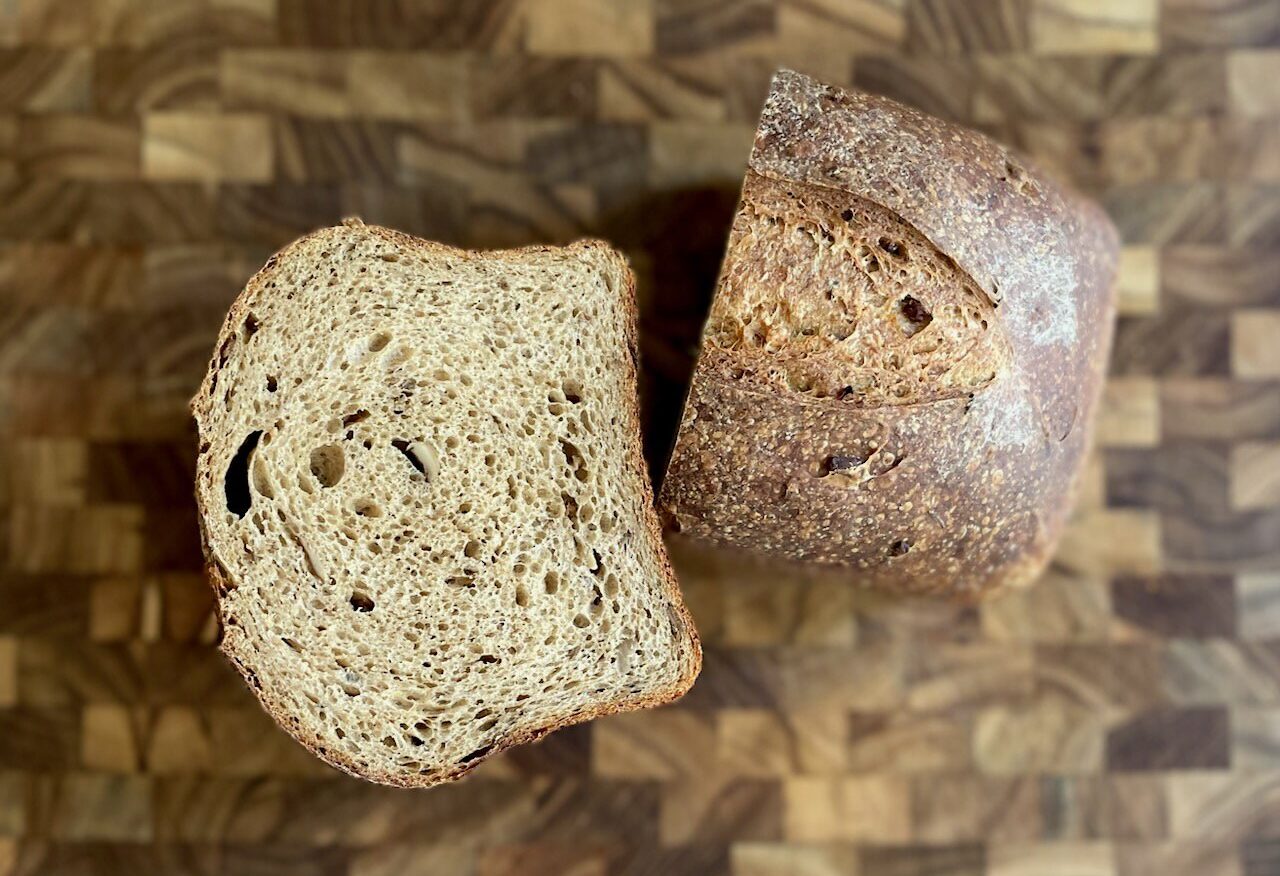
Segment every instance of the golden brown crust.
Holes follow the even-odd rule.
[[[647,534],[654,542],[666,593],[688,633],[689,663],[673,685],[643,697],[605,702],[542,727],[511,735],[496,742],[485,754],[453,770],[428,775],[370,770],[305,732],[296,716],[269,693],[238,643],[240,636],[233,620],[222,626],[220,650],[245,680],[266,712],[291,736],[331,766],[362,779],[399,787],[425,787],[456,780],[506,749],[535,741],[558,729],[616,713],[661,705],[679,699],[692,685],[701,669],[701,644],[662,541],[662,526],[657,516],[642,451],[637,381],[638,339],[635,277],[624,257],[603,240],[580,240],[567,247],[533,246],[501,251],[469,251],[422,239],[395,230],[362,223],[357,219],[344,221],[344,227],[324,228],[291,243],[275,255],[252,277],[232,305],[220,331],[206,375],[190,404],[198,427],[202,429],[212,403],[223,352],[258,296],[265,292],[265,278],[276,263],[316,237],[327,238],[346,234],[346,228],[355,227],[407,247],[464,258],[517,261],[536,253],[596,251],[619,265],[628,281],[622,293],[629,316],[627,366],[631,389],[626,402],[626,414],[632,424],[626,462],[640,474]],[[235,585],[212,552],[204,521],[210,512],[203,487],[214,477],[202,452],[197,464],[196,495],[207,578],[214,590],[219,620],[223,621],[223,598]]]
[[[757,131],[744,203],[754,176],[880,205],[930,242],[965,284],[977,284],[996,306],[994,329],[1010,346],[992,380],[965,394],[920,391],[921,402],[861,404],[857,394],[820,397],[737,381],[718,363],[722,353],[705,341],[659,500],[671,527],[695,537],[785,559],[853,567],[860,581],[894,591],[936,593],[969,598],[1033,581],[1047,561],[1063,526],[1090,435],[1110,343],[1118,238],[1097,206],[1053,182],[987,138],[881,98],[831,88],[786,70],[776,76]],[[721,282],[749,256],[737,227],[728,244]],[[786,277],[785,265],[768,263],[752,269]],[[772,363],[764,349],[756,354],[762,368]],[[791,294],[781,281],[778,298]]]

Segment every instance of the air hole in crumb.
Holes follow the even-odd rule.
[[[249,487],[249,460],[258,443],[263,431],[257,430],[246,436],[229,465],[224,478],[225,499],[227,508],[242,520],[252,505],[252,497]]]
[[[578,503],[575,498],[567,493],[562,493],[561,498],[564,506],[566,518],[576,523],[578,519],[579,507]]]
[[[474,587],[474,579],[470,576],[452,576],[446,579],[446,584],[451,587],[460,588],[458,589]]]
[[[886,252],[895,257],[901,257],[904,253],[904,247],[898,242],[887,238],[881,237],[877,242],[879,247]]]
[[[581,402],[582,398],[582,388],[580,384],[575,381],[565,381],[562,385],[562,391],[567,402],[574,404]]]
[[[515,596],[516,604],[520,607],[527,607],[530,603],[530,596],[527,589],[523,583],[516,585]]]
[[[268,374],[266,381],[266,387],[268,392],[273,393],[277,391],[278,385],[277,378]]]
[[[246,317],[242,327],[242,337],[244,341],[248,341],[258,330],[260,326],[260,321],[251,311]]]
[[[549,594],[554,594],[558,591],[560,583],[560,577],[557,571],[549,571],[545,574],[544,581],[545,592]]]
[[[479,662],[487,664],[492,664],[500,662],[500,658],[493,655],[483,654],[479,658]]]
[[[841,214],[841,218],[846,222],[850,222],[854,219],[854,214],[852,210],[847,207]]]
[[[480,543],[476,540],[469,540],[464,547],[464,555],[469,558],[478,558],[480,551]]]
[[[589,474],[583,454],[573,443],[561,438],[559,442],[568,467],[576,479],[584,482],[589,479]]]
[[[854,454],[838,454],[827,456],[818,461],[814,469],[815,476],[823,478],[833,474],[839,474],[848,472],[861,466],[867,462],[867,457]]]
[[[910,295],[905,295],[898,303],[899,325],[905,336],[912,337],[929,325],[932,321],[932,315],[919,300]]]
[[[908,553],[912,545],[909,539],[899,539],[891,544],[889,548],[889,556],[896,557],[902,556]]]
[[[439,473],[439,462],[437,454],[429,445],[400,439],[393,439],[392,446],[401,453],[412,466],[430,483]]]
[[[343,427],[349,427],[366,419],[370,416],[369,410],[359,409],[354,412],[343,417],[341,422]]]
[[[488,754],[492,747],[490,744],[477,749],[461,758],[459,763],[468,763],[483,757]]]
[[[353,507],[354,512],[359,516],[370,518],[374,518],[381,517],[383,513],[381,507],[375,502],[369,499],[361,499],[356,501]]]
[[[320,484],[325,487],[334,487],[341,479],[345,471],[345,457],[341,445],[331,444],[314,449],[310,456],[310,471]]]
[[[583,614],[579,613],[574,617],[573,622],[574,626],[580,629],[586,627],[590,624],[590,620]]]
[[[375,606],[374,600],[367,594],[361,591],[354,591],[349,598],[349,603],[354,610],[361,612],[371,612]]]

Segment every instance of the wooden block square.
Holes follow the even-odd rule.
[[[107,703],[94,703],[85,706],[81,744],[81,763],[86,769],[103,772],[120,773],[137,772],[141,767],[139,737],[142,717],[127,706]]]
[[[963,711],[953,712],[918,712],[905,710],[888,713],[855,713],[848,717],[847,769],[852,772],[863,773],[885,772],[901,775],[967,770],[973,767],[971,735],[973,731],[972,715]]]
[[[1118,876],[1146,876],[1151,873],[1163,876],[1267,876],[1272,870],[1242,869],[1242,846],[1216,838],[1210,841],[1162,841],[1116,844]],[[1248,842],[1243,848],[1248,849]]]
[[[1108,581],[1103,577],[1070,574],[1060,568],[1051,566],[1036,584],[1023,590],[1014,591],[983,603],[980,608],[983,635],[993,640],[1028,642],[1099,642],[1108,639],[1113,626]]]
[[[1031,0],[1031,43],[1034,51],[1043,54],[1090,54],[1153,53],[1159,49],[1159,0]]]
[[[1104,447],[1153,447],[1159,444],[1160,434],[1159,411],[1159,385],[1153,377],[1114,377],[1105,384],[1098,419],[1097,443]]]
[[[1157,571],[1162,560],[1160,516],[1151,511],[1135,509],[1106,509],[1079,513],[1069,522],[1061,542],[1056,559],[1065,568],[1076,573],[1091,576],[1104,576],[1121,572],[1147,573]]]
[[[139,177],[140,169],[141,136],[135,118],[111,118],[78,114],[28,116],[21,121],[18,136],[18,165],[25,173],[46,178],[82,179],[130,179]]]
[[[690,711],[661,710],[632,712],[613,716],[592,724],[592,769],[596,774],[612,778],[639,779],[671,779],[708,769],[713,762],[715,749],[715,730],[709,716]]]
[[[589,842],[528,842],[496,845],[481,851],[475,870],[476,876],[548,876],[554,874],[566,876],[609,876],[610,852],[608,848],[593,847]],[[459,872],[442,864],[439,870],[432,869],[426,872]]]
[[[93,506],[78,508],[19,506],[11,511],[8,523],[8,546],[11,568],[26,572],[115,573],[134,572],[140,568],[142,557],[142,509],[134,506]]]
[[[1167,787],[1162,774],[1108,774],[1103,781],[1106,792],[1106,807],[1108,819],[1105,835],[1124,840],[1145,840],[1162,838],[1168,835],[1168,814]]]
[[[1143,712],[1112,728],[1106,738],[1106,768],[1111,772],[1194,770],[1226,770],[1231,764],[1231,740],[1227,709],[1220,707],[1194,707],[1182,709],[1165,708]]]
[[[1027,773],[1079,774],[1100,772],[1103,767],[1107,725],[1105,712],[1065,696],[1045,693],[1023,703],[994,705],[983,709],[977,716],[973,739],[975,761],[983,772],[996,775],[1015,775]]]
[[[739,581],[725,589],[725,641],[731,645],[750,646],[792,644],[817,645],[852,645],[856,635],[856,618],[850,613],[851,589],[845,581],[752,579]]]
[[[1257,378],[1280,377],[1280,345],[1276,339],[1280,337],[1280,309],[1258,309],[1254,310],[1238,310],[1232,315],[1231,330],[1231,357],[1233,373],[1239,378]]]
[[[1114,848],[1108,842],[1044,842],[1040,843],[993,843],[988,848],[987,876],[1040,876],[1045,873],[1060,876],[1117,876]]]
[[[904,842],[910,839],[911,811],[909,787],[905,776],[857,776],[832,778],[806,777],[791,778],[783,782],[785,812],[784,825],[786,839],[798,842],[872,842],[881,843]]]
[[[1253,836],[1275,836],[1280,824],[1280,773],[1273,769],[1254,770],[1173,772],[1168,777],[1171,839],[1209,841],[1219,845],[1226,838]]]
[[[1247,49],[1230,52],[1227,57],[1228,86],[1231,109],[1245,116],[1272,116],[1280,114],[1280,90],[1275,86],[1280,79],[1280,49]]]
[[[93,72],[93,58],[89,49],[82,47],[66,49],[27,45],[15,48],[0,48],[0,67],[6,72],[0,87],[0,109],[10,112],[17,111],[39,113],[77,113],[89,110]]]
[[[1231,499],[1232,507],[1239,510],[1253,510],[1280,507],[1280,442],[1247,442],[1233,446],[1231,458]]]
[[[1280,572],[1248,572],[1237,576],[1237,592],[1240,634],[1245,640],[1257,640],[1280,639]]]
[[[699,124],[675,122],[656,122],[650,128],[650,185],[665,186],[697,182],[705,185],[709,180],[731,182],[736,189],[743,174],[754,137],[754,125],[736,124]]]
[[[274,159],[271,126],[267,116],[241,113],[219,115],[181,112],[152,112],[144,118],[143,171],[146,178],[156,180],[178,180],[266,182],[271,180]]]
[[[178,774],[208,772],[214,763],[209,725],[195,708],[174,706],[160,709],[155,715],[146,743],[145,760],[148,772],[158,774]]]
[[[1117,619],[1124,622],[1134,635],[1148,634],[1167,638],[1230,638],[1236,636],[1238,609],[1234,584],[1229,575],[1196,575],[1183,573],[1152,576],[1119,575],[1112,582],[1112,608]]]
[[[142,580],[137,578],[106,578],[93,583],[90,595],[90,614],[89,631],[90,639],[97,642],[118,642],[125,641],[137,635],[140,628],[139,620],[144,586]]]
[[[1233,768],[1245,770],[1274,770],[1280,768],[1280,707],[1260,708],[1232,708],[1230,716],[1231,749],[1230,758]]]
[[[658,837],[662,845],[675,848],[714,844],[736,838],[746,840],[775,840],[781,838],[783,805],[780,784],[776,781],[729,777],[712,768],[699,773],[688,774],[663,786],[661,793]]]
[[[153,826],[150,780],[145,777],[114,774],[70,773],[58,777],[51,818],[51,832],[54,838],[75,841],[97,840],[123,842],[148,842],[153,836]]]
[[[1117,288],[1117,306],[1120,313],[1129,314],[1151,314],[1159,311],[1160,269],[1159,249],[1149,246],[1127,246],[1122,248],[1118,267]]]
[[[362,116],[374,118],[436,120],[445,119],[459,120],[464,114],[468,97],[468,68],[465,56],[383,52],[357,52],[349,56],[347,78],[350,105]]]
[[[733,843],[730,855],[733,876],[847,876],[858,873],[858,852],[856,847],[848,844],[793,844],[750,842]]]
[[[846,60],[853,55],[886,54],[901,50],[908,34],[907,11],[910,0],[815,0],[804,3],[785,2],[777,4],[777,31],[779,41],[799,53],[803,52],[811,64],[827,59]],[[842,84],[847,74],[837,76],[834,84]],[[811,71],[811,75],[822,76],[819,71]]]
[[[527,0],[525,7],[527,19],[527,50],[534,54],[552,56],[637,56],[651,54],[655,43],[655,16],[653,0]]]
[[[436,874],[464,874],[477,873],[477,850],[474,846],[436,842],[430,843],[412,843],[400,842],[378,844],[356,850],[352,855],[349,872],[353,876],[402,876],[409,873]],[[540,876],[537,871],[533,871],[533,876]]]
[[[933,844],[979,841],[1027,841],[1041,836],[1045,830],[1041,802],[1042,788],[1038,776],[999,777],[973,772],[956,773],[924,774],[913,777],[911,783],[913,839]]]
[[[225,108],[321,117],[345,117],[353,114],[347,84],[347,65],[336,61],[334,54],[308,49],[228,49],[221,54],[218,69],[218,83]]]
[[[1029,4],[1024,0],[987,0],[981,3],[974,3],[967,0],[911,0],[908,4],[908,25],[907,46],[910,52],[925,55],[961,55],[1026,51],[1029,45]]]
[[[83,441],[63,439],[30,439],[10,441],[3,451],[5,467],[0,473],[0,498],[11,504],[82,505],[86,500],[87,449]]]
[[[18,700],[18,647],[17,638],[10,636],[0,636],[0,709],[16,705]]]
[[[1183,706],[1267,705],[1280,704],[1280,654],[1264,644],[1221,639],[1190,640],[1180,639],[1167,642],[1163,650],[1157,690],[1166,701]]]
[[[758,778],[785,777],[795,769],[794,740],[783,717],[774,712],[761,709],[728,709],[718,711],[716,715],[717,743],[717,760],[723,770],[730,775]]]

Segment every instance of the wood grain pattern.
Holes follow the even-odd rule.
[[[373,0],[0,0],[0,720],[0,875],[188,873],[264,876],[731,874],[735,876],[1272,876],[1280,868],[1280,317],[1280,5],[1270,0]],[[662,470],[762,97],[779,64],[888,95],[1004,138],[1101,198],[1125,236],[1118,333],[1095,453],[1061,554],[1036,588],[973,608],[885,600],[837,573],[770,566],[684,546],[673,557],[708,650],[703,677],[678,706],[575,727],[494,760],[463,784],[416,794],[364,785],[329,771],[274,727],[212,648],[220,631],[201,567],[189,487],[193,442],[186,406],[226,306],[275,246],[351,213],[455,244],[480,247],[606,236],[627,250],[640,278],[642,382],[651,468]]]

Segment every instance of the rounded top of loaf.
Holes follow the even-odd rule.
[[[752,170],[769,177],[796,180],[840,189],[880,204],[917,228],[971,277],[999,306],[1015,340],[1035,346],[1074,344],[1088,320],[1078,309],[1091,301],[1082,291],[1107,286],[1118,256],[1119,237],[1104,212],[1093,203],[1052,180],[1026,160],[983,135],[879,96],[834,88],[790,69],[777,72],[763,110],[749,163]]]

